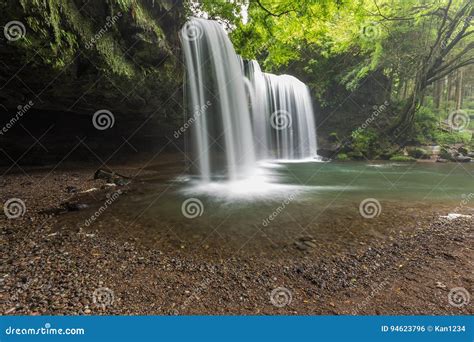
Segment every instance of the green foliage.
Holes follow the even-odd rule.
[[[364,129],[366,130],[358,129],[360,130],[353,131],[351,136],[352,138],[352,145],[353,151],[365,156],[370,159],[378,155],[379,149],[379,137],[377,133],[371,129]]]
[[[357,160],[362,160],[364,159],[368,157],[366,157],[364,158],[364,154],[360,151],[352,151],[347,153],[347,157],[350,159]]]
[[[422,145],[428,145],[435,144],[442,145],[459,144],[457,143],[469,144],[473,135],[468,131],[454,131],[450,132],[441,130],[439,124],[440,118],[430,109],[426,107],[420,107],[417,111],[415,116],[414,129],[415,142]]]
[[[343,153],[339,153],[338,155],[337,153],[336,160],[343,161],[349,160],[349,158],[347,154]]]
[[[468,131],[463,131],[455,132],[457,131],[450,132],[438,131],[435,135],[435,141],[440,145],[449,145],[461,143],[466,144],[470,144],[472,140],[472,134]]]
[[[415,115],[414,126],[414,134],[416,142],[423,145],[428,145],[436,141],[436,135],[439,129],[439,120],[436,114],[432,112],[429,108],[425,107],[420,107],[417,111]]]

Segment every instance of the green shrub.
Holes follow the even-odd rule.
[[[421,144],[426,145],[430,144],[435,141],[435,136],[439,129],[438,126],[438,122],[439,120],[436,114],[427,107],[420,107],[417,111],[415,115],[414,124],[414,133],[415,141]]]
[[[368,158],[372,158],[378,154],[378,149],[380,145],[377,143],[379,139],[378,135],[375,131],[371,129],[367,129],[363,130],[359,129],[352,132],[352,137],[353,157],[358,158],[363,158],[364,155],[368,157]]]
[[[470,143],[472,138],[472,134],[468,131],[461,131],[457,132],[455,131],[451,132],[439,131],[435,133],[435,142],[441,145],[450,145],[459,143],[468,144]]]
[[[352,152],[348,152],[347,155],[349,159],[360,160],[364,159],[364,154],[362,152],[358,151],[350,151]]]

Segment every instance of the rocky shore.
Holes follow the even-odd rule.
[[[24,200],[26,211],[18,218],[7,218],[3,213],[0,217],[1,236],[0,313],[11,315],[47,315],[70,314],[74,315],[129,314],[171,315],[180,314],[457,314],[474,314],[472,300],[456,305],[452,291],[462,287],[470,295],[474,290],[473,266],[474,226],[472,217],[436,218],[388,241],[383,239],[365,244],[349,253],[336,253],[331,257],[322,257],[302,252],[295,248],[278,255],[261,258],[239,254],[233,257],[203,256],[197,251],[187,254],[164,251],[144,245],[131,236],[128,242],[97,232],[85,231],[74,226],[57,229],[58,207],[65,211],[80,209],[74,206],[85,191],[96,188],[98,197],[117,191],[135,191],[128,185],[110,185],[106,179],[93,179],[94,167],[77,170],[41,170],[4,176],[0,184],[2,202],[13,197]],[[137,168],[118,168],[117,172],[124,175],[136,174]]]

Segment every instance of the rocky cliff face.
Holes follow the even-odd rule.
[[[140,137],[158,135],[163,139],[181,118],[182,87],[183,71],[180,54],[178,32],[185,19],[182,0],[109,0],[103,1],[77,0],[9,0],[0,2],[0,23],[2,30],[0,37],[0,122],[2,149],[14,156],[29,148],[28,139],[29,133],[36,137],[53,125],[44,138],[56,150],[62,144],[61,150],[66,151],[78,141],[73,136],[95,138],[115,146],[118,137],[128,138],[139,127],[142,131]],[[98,129],[91,124],[94,113],[100,110],[105,110],[113,114],[113,126],[105,130]]]

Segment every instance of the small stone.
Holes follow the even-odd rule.
[[[314,242],[310,241],[304,241],[304,244],[311,248],[316,248],[317,246]]]
[[[16,307],[13,307],[11,308],[6,311],[5,310],[5,314],[9,314],[15,311],[16,309]]]
[[[66,188],[66,192],[69,193],[76,193],[78,191],[77,187],[73,186],[67,186]]]
[[[308,250],[309,246],[306,245],[306,244],[299,241],[297,241],[293,244],[295,244],[296,248],[302,251],[304,251]]]

